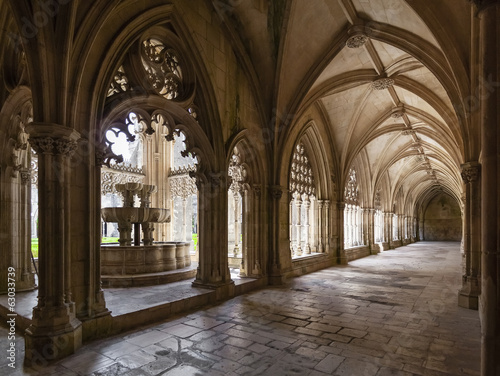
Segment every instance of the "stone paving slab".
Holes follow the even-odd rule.
[[[479,375],[480,357],[480,328],[478,312],[457,307],[457,294],[461,278],[461,259],[459,244],[422,242],[353,261],[348,266],[330,268],[290,280],[283,286],[272,287],[237,297],[229,301],[137,331],[125,333],[89,344],[73,355],[49,367],[33,370],[17,369],[14,373],[0,362],[0,375],[91,375],[96,376],[133,375],[245,375],[302,375],[312,376],[331,375],[364,376],[407,375]],[[5,347],[6,329],[0,330],[0,345]],[[20,340],[18,358],[21,365],[24,343]]]

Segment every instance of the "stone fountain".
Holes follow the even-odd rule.
[[[101,279],[104,287],[119,287],[160,284],[194,277],[196,270],[191,267],[190,242],[168,242],[154,243],[153,235],[154,223],[169,223],[171,218],[169,209],[150,208],[151,195],[157,191],[156,186],[139,183],[115,184],[116,190],[123,196],[123,207],[109,207],[100,209],[104,222],[117,222],[120,236],[118,245],[101,245]],[[136,195],[140,201],[140,207],[133,206]],[[140,237],[140,230],[141,226],[143,235],[142,244]],[[134,228],[134,239],[132,239],[132,228]]]
[[[154,228],[151,223],[166,223],[170,222],[170,209],[150,208],[150,202],[151,194],[156,192],[156,186],[139,183],[126,183],[124,184],[116,184],[115,189],[122,194],[124,200],[123,207],[113,207],[101,209],[102,217],[105,222],[117,222],[120,236],[119,242],[121,246],[130,246],[132,242],[131,234],[132,230],[132,225],[134,225],[134,246],[140,245],[140,235],[139,226],[142,226],[143,236],[143,245],[153,245],[153,232]],[[140,207],[134,207],[134,199],[137,194],[140,200]]]

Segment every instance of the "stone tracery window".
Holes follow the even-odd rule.
[[[307,153],[303,144],[298,142],[293,155],[290,170],[289,190],[291,195],[290,208],[290,245],[292,257],[302,256],[304,254],[310,254],[315,249],[311,249],[312,241],[312,235],[316,221],[314,208],[316,199],[316,190],[312,168]]]
[[[362,222],[363,218],[362,211],[359,204],[359,188],[357,178],[356,170],[352,167],[349,172],[344,194],[345,199],[344,220],[344,247],[347,248],[362,245],[363,243],[362,228]]]
[[[142,41],[141,55],[142,63],[147,73],[148,79],[157,92],[157,93],[170,100],[174,100],[183,94],[183,76],[179,56],[177,52],[171,48],[166,47],[163,42],[153,38]]]

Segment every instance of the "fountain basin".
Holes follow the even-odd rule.
[[[107,222],[128,223],[147,223],[151,222],[156,223],[161,223],[170,222],[171,218],[169,209],[138,207],[109,207],[107,208],[102,208],[101,213],[104,221]]]

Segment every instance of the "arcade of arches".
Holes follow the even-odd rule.
[[[232,270],[261,287],[303,274],[423,240],[461,241],[463,278],[456,304],[479,311],[482,329],[481,375],[500,375],[499,163],[500,7],[498,0],[333,0],[317,1],[293,0],[168,0],[68,0],[0,0],[1,45],[0,50],[0,180],[1,230],[0,291],[6,294],[8,277],[15,274],[17,292],[37,289],[38,301],[26,334],[26,364],[42,349],[64,340],[66,344],[54,357],[72,354],[86,341],[105,335],[112,319],[102,289],[128,281],[133,284],[168,283],[140,277],[152,272],[162,276],[179,270],[197,286],[215,290],[217,300],[229,299],[236,291]],[[37,261],[32,257],[31,244],[38,241]]]

